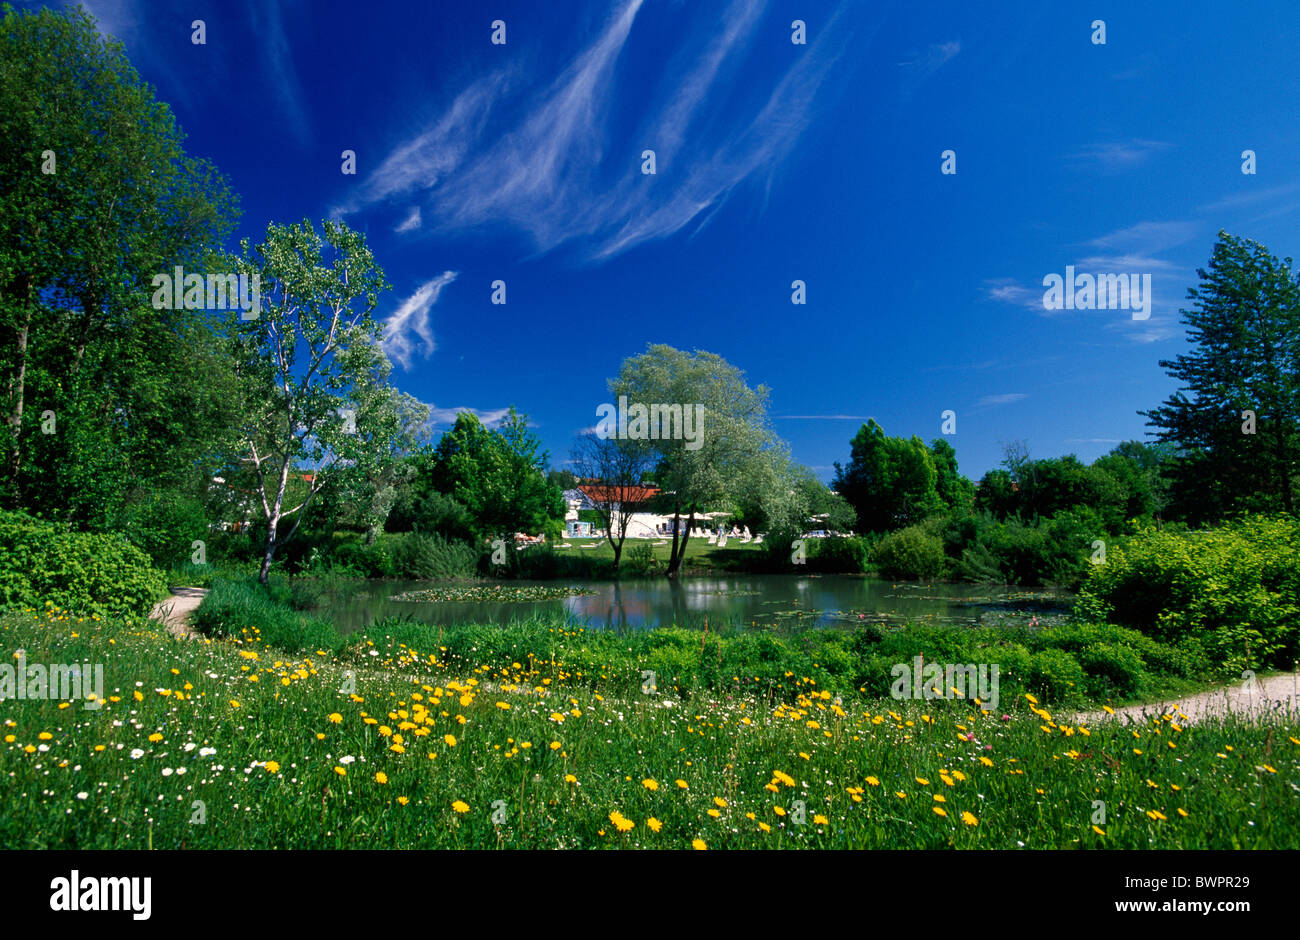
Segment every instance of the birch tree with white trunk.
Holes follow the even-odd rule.
[[[389,365],[382,349],[382,327],[372,317],[380,292],[390,287],[361,235],[342,223],[325,220],[321,234],[306,220],[298,225],[269,225],[265,240],[253,247],[244,239],[237,271],[261,277],[261,309],[256,319],[242,320],[240,311],[233,312],[231,321],[241,382],[241,463],[251,471],[253,492],[268,525],[258,580],[266,585],[277,549],[295,535],[318,493],[343,470],[381,460],[391,449],[395,424],[387,418],[387,406],[395,397],[374,395],[376,377],[386,377]],[[295,505],[286,505],[286,493],[295,474],[309,485]]]

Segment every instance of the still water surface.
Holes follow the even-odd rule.
[[[725,575],[692,577],[674,583],[662,578],[632,580],[540,582],[549,587],[564,583],[596,593],[541,601],[503,602],[494,600],[413,602],[392,600],[397,594],[432,587],[431,582],[373,581],[349,595],[330,600],[326,610],[342,632],[352,632],[390,615],[408,615],[433,624],[502,623],[539,616],[567,617],[591,628],[645,629],[674,624],[699,627],[707,616],[712,624],[803,626],[851,625],[865,622],[971,624],[1023,619],[1037,612],[1061,612],[1069,597],[1054,592],[963,584],[913,584],[842,575]],[[508,587],[523,587],[531,582],[503,582]]]

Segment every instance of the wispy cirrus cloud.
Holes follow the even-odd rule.
[[[982,408],[993,407],[1010,404],[1026,399],[1029,396],[1025,393],[1004,393],[1006,394],[987,395],[980,398],[976,403],[976,407]]]
[[[430,319],[430,311],[438,299],[442,289],[457,278],[457,272],[446,271],[419,286],[414,293],[400,304],[397,310],[383,322],[383,345],[385,352],[405,369],[409,369],[414,355],[423,346],[423,353],[426,357],[434,352],[435,344]],[[412,333],[420,342],[413,340]]]
[[[987,279],[982,286],[983,293],[988,298],[1003,303],[1024,308],[1045,314],[1049,312],[1044,307],[1043,301],[1044,291],[1042,287],[1027,286],[1011,278]]]
[[[1089,247],[1111,251],[1117,250],[1127,252],[1138,251],[1146,253],[1163,251],[1191,241],[1199,235],[1204,227],[1202,223],[1191,221],[1143,221],[1092,239],[1085,243]]]
[[[800,420],[853,420],[864,421],[871,420],[872,416],[866,415],[834,414],[828,414],[824,415],[773,415],[773,419]]]
[[[440,232],[497,223],[524,233],[542,254],[569,242],[588,262],[608,258],[644,242],[672,235],[699,218],[702,225],[740,183],[775,169],[813,119],[817,95],[846,49],[852,30],[839,20],[848,3],[810,32],[809,47],[795,47],[789,65],[765,98],[737,84],[734,65],[750,51],[765,12],[765,0],[733,0],[719,19],[685,37],[681,50],[655,79],[630,88],[618,65],[644,0],[627,0],[562,72],[549,82],[523,81],[505,70],[480,78],[458,96],[447,110],[417,135],[398,144],[336,214],[374,210],[400,197],[420,204]],[[653,89],[645,117],[625,131],[613,119],[627,94],[644,96]],[[656,151],[656,175],[640,173],[642,150]],[[751,106],[735,105],[742,95],[751,95]],[[490,137],[486,128],[489,111],[495,116]]]
[[[912,73],[915,79],[922,79],[932,74],[954,58],[961,52],[962,46],[960,40],[955,40],[931,45],[923,52],[914,55],[908,60],[898,63],[900,67],[907,69]]]
[[[1300,194],[1300,182],[1259,189],[1253,189],[1222,198],[1198,207],[1199,212],[1218,212],[1231,209],[1245,208],[1262,203],[1268,203]]]
[[[497,409],[480,409],[466,406],[450,408],[430,406],[429,426],[433,427],[446,424],[453,424],[459,414],[467,412],[476,416],[484,426],[491,428],[503,421],[509,414],[509,407]]]
[[[1135,321],[1128,317],[1109,317],[1104,325],[1107,330],[1119,330],[1128,341],[1145,344],[1170,338],[1178,333],[1173,316],[1187,285],[1195,279],[1195,270],[1185,264],[1167,260],[1156,255],[1194,241],[1204,233],[1204,223],[1188,220],[1144,221],[1105,233],[1075,245],[1089,250],[1072,257],[1066,255],[1054,270],[1043,273],[1064,276],[1066,266],[1074,266],[1076,274],[1104,274],[1151,275],[1151,297],[1146,298],[1147,318]],[[986,298],[1034,312],[1044,317],[1061,317],[1075,314],[1073,310],[1048,308],[1044,304],[1043,276],[1027,284],[1014,278],[987,279],[981,287]],[[1103,314],[1113,312],[1101,308]]]
[[[166,44],[157,42],[154,33],[157,20],[152,11],[139,0],[65,0],[64,7],[83,6],[95,20],[97,30],[102,35],[120,40],[126,48],[135,66],[152,75],[153,80],[165,89],[165,97],[188,107],[192,102],[189,84],[180,80],[165,56],[157,54],[157,49],[166,48]]]
[[[394,228],[395,232],[400,234],[420,228],[422,221],[422,216],[420,208],[416,205],[410,212],[403,222],[402,222]]]
[[[261,38],[263,46],[251,60],[261,62],[269,74],[269,83],[291,130],[300,143],[307,143],[311,136],[302,88],[293,65],[292,47],[284,30],[282,0],[249,0],[247,9],[252,26],[252,34]]]
[[[1171,145],[1164,142],[1138,139],[1124,141],[1097,142],[1067,156],[1068,160],[1078,165],[1094,167],[1109,172],[1119,172],[1139,166],[1145,163],[1156,154],[1169,149]]]

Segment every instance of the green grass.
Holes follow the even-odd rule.
[[[639,665],[654,648],[634,646],[629,658],[612,658],[622,638],[536,624],[510,633],[471,627],[438,638],[416,622],[394,624],[339,649],[290,656],[265,644],[253,630],[225,640],[179,641],[127,622],[79,621],[56,612],[0,618],[0,647],[26,650],[28,662],[104,662],[109,703],[99,710],[16,698],[0,703],[0,771],[7,783],[0,842],[4,847],[153,848],[478,848],[689,847],[697,838],[710,848],[927,847],[1300,848],[1300,728],[1276,715],[1251,724],[1232,719],[1185,727],[1166,720],[1130,730],[1109,722],[1085,730],[1006,692],[996,712],[959,700],[901,702],[824,688],[823,664],[758,683],[709,684],[705,665],[722,647],[667,631],[655,648],[691,684],[676,691],[661,674],[655,694],[642,693]],[[1105,803],[1106,822],[1093,829],[1097,800]],[[635,825],[619,834],[611,812]]]
[[[696,569],[743,570],[754,561],[765,546],[751,543],[742,544],[735,538],[729,539],[727,547],[720,549],[715,545],[709,545],[706,539],[692,538],[687,541],[685,566]],[[613,550],[608,539],[601,540],[601,544],[593,549],[580,549],[579,545],[590,544],[591,539],[571,539],[567,548],[556,547],[557,554],[587,556],[613,563]],[[626,561],[630,549],[637,544],[650,545],[657,561],[666,566],[671,554],[671,538],[667,539],[667,544],[657,545],[652,543],[661,540],[629,539],[624,542],[622,560]]]

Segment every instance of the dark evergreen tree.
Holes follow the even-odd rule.
[[[1181,311],[1192,351],[1159,364],[1183,386],[1158,408],[1142,413],[1158,431],[1159,440],[1177,445],[1179,452],[1170,465],[1172,514],[1193,523],[1209,522],[1243,511],[1295,511],[1296,476],[1300,469],[1300,285],[1291,270],[1292,259],[1279,260],[1262,245],[1220,231],[1208,269],[1198,269],[1200,284],[1187,292],[1193,308]]]

